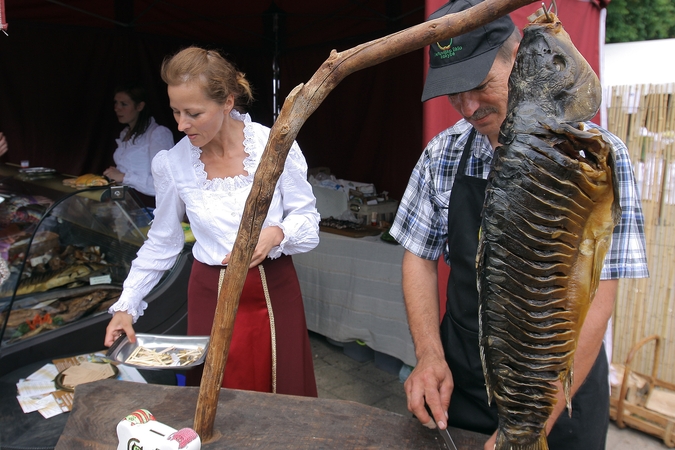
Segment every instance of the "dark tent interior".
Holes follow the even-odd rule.
[[[255,89],[256,101],[249,110],[253,120],[270,127],[289,90],[311,78],[333,49],[341,51],[420,23],[425,19],[424,0],[251,0],[244,2],[165,0],[4,0],[8,37],[0,33],[0,129],[7,137],[11,150],[3,159],[14,164],[27,159],[32,166],[46,166],[67,174],[100,173],[112,163],[112,155],[121,127],[113,112],[113,89],[120,83],[133,80],[143,82],[150,92],[149,106],[158,123],[173,129],[176,141],[182,137],[175,125],[159,70],[162,59],[191,44],[221,51],[245,73]],[[419,50],[353,74],[341,82],[302,127],[297,138],[310,167],[327,167],[339,178],[373,183],[379,192],[387,190],[393,198],[400,198],[422,147],[422,112],[423,50]]]
[[[244,2],[159,0],[4,0],[9,37],[0,33],[0,129],[7,137],[11,151],[2,160],[17,164],[26,159],[33,166],[47,166],[67,174],[100,173],[110,165],[121,127],[112,111],[114,86],[133,79],[144,83],[151,93],[150,106],[157,121],[173,130],[176,140],[181,138],[170,111],[166,89],[158,70],[164,58],[189,45],[198,45],[219,50],[245,73],[255,88],[256,101],[250,109],[252,119],[270,127],[286,97],[294,87],[309,80],[333,50],[342,51],[423,22],[428,14],[442,5],[445,0],[249,0]],[[337,178],[373,183],[378,191],[388,191],[391,197],[400,200],[411,171],[423,147],[431,137],[460,118],[443,97],[420,103],[424,77],[425,53],[421,49],[346,76],[304,124],[297,138],[310,167],[328,167]],[[576,46],[599,74],[603,19],[601,13],[609,0],[556,0],[559,15]],[[527,25],[527,16],[542,4],[535,2],[510,14],[519,27]]]

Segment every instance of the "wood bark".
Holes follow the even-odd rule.
[[[252,189],[246,201],[242,219],[218,300],[195,413],[194,429],[205,443],[212,437],[221,383],[230,345],[236,312],[250,262],[278,180],[283,170],[286,158],[291,146],[303,124],[335,87],[348,75],[418,49],[435,42],[444,40],[466,33],[530,3],[535,0],[487,0],[459,13],[451,14],[360,45],[342,52],[333,51],[307,83],[296,86],[286,98],[278,118],[272,127],[260,164],[255,174]]]

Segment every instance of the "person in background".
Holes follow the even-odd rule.
[[[162,79],[167,83],[171,107],[180,131],[186,134],[171,150],[159,152],[151,165],[157,189],[155,219],[125,281],[120,299],[108,310],[113,316],[106,330],[105,345],[109,346],[124,332],[133,343],[135,339],[133,325],[147,306],[144,297],[174,263],[185,242],[181,220],[186,213],[196,240],[193,249],[194,259],[188,289],[188,335],[210,335],[218,296],[248,196],[270,132],[269,128],[252,121],[243,108],[252,101],[252,90],[244,75],[216,51],[190,47],[165,60],[161,70]],[[312,250],[319,242],[319,217],[311,187],[307,180],[307,163],[298,145],[294,141],[277,185],[253,255],[237,312],[222,385],[231,388],[309,396],[317,396],[311,351],[300,289],[291,255]]]
[[[8,144],[6,138],[2,132],[0,132],[0,156],[4,155],[8,150]]]
[[[404,384],[410,410],[426,426],[452,426],[492,435],[485,443],[484,449],[494,449],[497,425],[496,404],[489,406],[478,346],[478,298],[475,261],[482,208],[494,150],[498,145],[499,129],[507,114],[508,81],[520,41],[520,34],[509,17],[505,16],[477,29],[452,39],[452,54],[442,42],[430,45],[430,68],[425,82],[422,101],[445,95],[463,119],[434,137],[424,150],[412,174],[390,233],[404,248],[402,284],[408,318],[418,363]],[[644,235],[644,219],[631,164],[625,145],[615,136],[605,130],[599,130],[614,149],[621,196],[622,219],[615,230],[602,272],[599,286],[582,328],[574,361],[574,383],[572,387],[572,418],[567,414],[562,388],[558,393],[558,401],[546,428],[550,450],[574,449],[604,450],[609,416],[608,362],[603,345],[603,336],[612,313],[619,278],[639,278],[648,276]],[[442,253],[451,269],[447,287],[446,313],[440,322],[437,261]],[[429,16],[433,19],[470,8],[482,0],[453,0]],[[424,408],[426,402],[435,420]],[[588,127],[600,128],[588,121]]]
[[[114,110],[119,122],[126,125],[116,140],[117,147],[113,155],[115,166],[111,166],[104,170],[103,175],[115,182],[129,186],[145,196],[140,196],[147,206],[154,206],[155,189],[151,172],[151,161],[160,150],[167,150],[173,147],[174,141],[172,132],[166,127],[158,125],[155,120],[150,114],[150,110],[147,104],[147,92],[143,86],[135,84],[128,84],[116,87],[114,98]]]

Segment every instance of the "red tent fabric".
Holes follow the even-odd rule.
[[[600,75],[600,36],[604,36],[604,25],[600,10],[605,7],[609,0],[557,0],[558,16],[578,49],[591,65],[597,74]],[[425,102],[423,107],[424,115],[424,126],[423,139],[424,145],[436,134],[454,123],[462,117],[451,108],[446,98],[441,97]],[[527,17],[540,7],[542,3],[534,3],[517,10],[511,14],[513,21],[521,30],[528,23]],[[426,0],[426,17],[447,2],[442,0]],[[428,49],[425,49],[425,75],[428,62]],[[600,123],[597,115],[594,121]]]

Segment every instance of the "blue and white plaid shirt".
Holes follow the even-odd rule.
[[[408,251],[422,258],[436,261],[443,251],[445,260],[449,265],[447,240],[448,220],[448,207],[450,195],[461,156],[472,127],[467,121],[461,119],[457,124],[441,132],[429,142],[413,171],[390,233]],[[635,278],[648,277],[643,214],[632,167],[626,147],[620,139],[607,131],[589,122],[588,126],[600,129],[614,149],[622,212],[620,223],[615,227],[611,246],[605,258],[601,279]],[[471,148],[472,152],[467,162],[466,175],[486,179],[491,169],[493,151],[487,136],[477,133]]]

